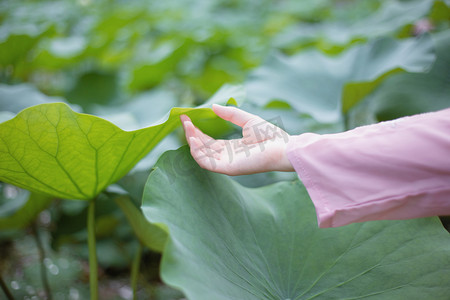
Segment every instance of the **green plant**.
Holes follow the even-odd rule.
[[[319,229],[312,203],[305,189],[299,181],[285,182],[254,189],[245,188],[228,177],[201,169],[192,158],[186,146],[176,151],[165,152],[150,175],[145,189],[142,208],[145,216],[152,222],[167,226],[169,235],[162,262],[162,278],[168,283],[181,289],[191,299],[359,299],[364,298],[387,299],[423,298],[444,299],[448,294],[448,280],[450,269],[447,262],[450,258],[450,238],[437,217],[405,221],[378,221],[328,229]]]
[[[85,200],[89,201],[87,220],[90,268],[91,299],[98,299],[97,274],[97,259],[95,241],[95,203],[98,196],[106,187],[120,179],[166,135],[172,131],[179,123],[179,114],[188,114],[195,119],[213,119],[214,115],[209,108],[173,108],[166,121],[161,124],[130,132],[126,132],[105,120],[97,117],[75,113],[66,104],[60,103],[52,104],[42,104],[25,109],[12,119],[1,124],[0,179],[5,182],[11,183],[29,190],[61,198]],[[146,236],[141,240],[161,243],[161,234],[160,229],[147,224]],[[119,205],[130,218],[138,213],[129,206],[118,200]],[[35,199],[30,199],[35,214],[42,210],[48,202],[46,197],[43,204],[34,204]],[[137,230],[143,225],[133,218],[132,226]],[[150,248],[161,250],[160,244]],[[138,231],[138,237],[142,237],[142,233]]]
[[[49,1],[5,0],[0,3],[0,195],[0,284],[9,297],[88,298],[88,278],[93,300],[97,294],[104,298],[127,298],[182,299],[182,294],[161,284],[157,271],[162,253],[161,277],[193,299],[250,298],[344,298],[368,296],[376,298],[432,297],[445,300],[448,289],[448,236],[436,218],[396,222],[374,222],[327,230],[317,230],[312,207],[303,187],[291,174],[268,173],[235,178],[239,183],[259,189],[247,189],[225,177],[199,170],[184,149],[162,155],[166,150],[179,148],[185,141],[178,130],[178,115],[187,112],[200,128],[215,137],[234,138],[233,128],[213,115],[209,104],[236,97],[246,110],[279,122],[291,135],[303,132],[329,133],[402,116],[445,108],[450,105],[450,9],[448,0],[366,0],[323,0],[161,1],[71,0]],[[131,284],[124,282],[125,294],[110,291],[110,283],[125,275],[131,274]],[[227,85],[213,95],[225,83],[243,83],[247,94],[239,87]],[[145,185],[144,205],[145,217],[139,209]],[[90,272],[82,268],[90,255]],[[99,287],[96,281],[96,258],[99,265]]]

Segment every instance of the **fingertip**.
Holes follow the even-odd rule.
[[[217,104],[213,104],[212,109],[213,107],[213,110],[216,114],[218,116],[221,118],[226,120],[227,118],[227,111],[228,111],[230,107],[226,106],[224,106]]]
[[[186,116],[187,117],[182,119],[184,119],[182,122],[183,127],[187,135],[191,135],[195,134],[195,127],[190,118]]]
[[[218,104],[213,104],[212,107],[213,111],[217,114],[219,110],[220,111],[223,107],[223,106]]]
[[[241,127],[242,127],[250,120],[258,116],[256,116],[252,114],[238,108],[234,106],[217,106],[215,110],[214,111],[219,117],[227,121],[229,121]]]
[[[191,135],[195,134],[195,127],[193,123],[189,120],[187,121],[185,121],[183,125],[184,125],[184,127]]]
[[[180,119],[182,123],[184,123],[188,121],[190,121],[190,119],[187,115],[183,114],[179,116]]]
[[[213,108],[224,109],[230,108],[234,106],[223,105],[215,103],[215,104],[212,105]]]

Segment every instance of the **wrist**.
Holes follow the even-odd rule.
[[[289,144],[289,143],[292,139],[292,136],[288,135],[287,134],[287,138],[282,140],[278,142],[277,149],[277,155],[276,167],[274,171],[290,172],[294,172],[295,170],[293,166],[288,157],[287,152]]]
[[[295,170],[291,162],[288,157],[287,153],[289,142],[284,144],[286,145],[285,146],[281,154],[282,156],[280,160],[281,160],[281,170],[279,171],[290,172],[295,172]]]

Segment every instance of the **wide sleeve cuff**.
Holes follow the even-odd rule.
[[[424,114],[357,128],[343,133],[324,135],[307,133],[291,137],[287,147],[287,156],[307,190],[316,208],[319,227],[335,227],[357,222],[375,220],[404,219],[450,214],[450,108],[439,112]]]

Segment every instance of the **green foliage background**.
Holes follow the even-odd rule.
[[[86,225],[88,201],[72,201],[96,199],[96,234],[100,273],[100,297],[106,299],[130,299],[132,295],[129,274],[135,265],[140,266],[137,297],[144,299],[181,299],[186,295],[194,299],[209,288],[207,283],[201,288],[175,280],[169,274],[180,265],[166,263],[161,270],[164,280],[176,289],[164,285],[159,276],[161,254],[168,238],[173,242],[184,240],[178,234],[166,236],[178,216],[161,220],[163,214],[147,215],[148,220],[165,224],[151,225],[139,210],[145,183],[158,158],[167,150],[177,148],[185,143],[177,118],[180,113],[189,113],[200,128],[216,137],[231,137],[237,134],[236,129],[216,118],[209,108],[212,102],[225,103],[231,98],[245,109],[280,124],[291,134],[306,132],[333,133],[362,125],[450,106],[450,10],[448,1],[428,0],[302,0],[271,1],[267,0],[173,0],[169,1],[137,0],[67,0],[51,1],[3,0],[0,4],[0,193],[0,275],[16,298],[48,298],[41,271],[45,269],[53,299],[84,299],[89,297],[87,232]],[[295,174],[270,173],[232,178],[244,186],[259,187],[281,181],[295,181]],[[167,250],[163,255],[165,262],[171,257],[189,260],[179,253]],[[411,223],[402,230],[421,235],[420,225]],[[439,239],[448,253],[448,239],[442,231]],[[435,219],[425,223],[438,231],[439,221]],[[199,263],[198,277],[191,276],[198,283],[204,274]],[[186,215],[186,220],[196,224],[194,216]],[[39,249],[45,253],[46,259],[39,259]],[[160,185],[153,188],[154,193],[165,188]],[[198,247],[194,239],[187,244]],[[449,269],[443,263],[442,272]],[[28,175],[20,174],[23,167]]]

